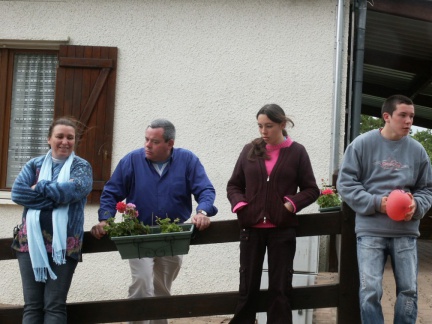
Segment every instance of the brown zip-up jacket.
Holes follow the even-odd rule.
[[[296,214],[288,211],[284,205],[286,196],[294,205],[297,212],[316,201],[320,192],[316,182],[309,157],[303,145],[293,141],[292,146],[281,149],[278,159],[270,175],[267,174],[264,158],[257,158],[253,161],[248,159],[248,152],[252,149],[252,144],[245,145],[237,161],[231,177],[227,185],[227,196],[232,209],[240,202],[247,202],[246,206],[237,211],[238,221],[242,228],[253,226],[262,221],[267,220],[279,227],[298,227],[298,220]]]

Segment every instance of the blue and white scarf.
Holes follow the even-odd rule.
[[[57,277],[49,265],[48,256],[42,235],[39,219],[40,215],[40,210],[29,209],[26,217],[28,245],[32,266],[35,276],[35,280],[39,282],[46,282],[47,278],[47,271],[54,281]],[[58,265],[65,264],[66,260],[65,256],[67,247],[67,229],[69,205],[62,205],[52,211],[52,217],[53,230],[52,253],[53,261]],[[52,155],[50,150],[45,157],[39,175],[38,181],[43,180],[52,180]],[[58,175],[57,182],[66,182],[70,180],[70,169],[75,155],[73,151],[63,165]]]

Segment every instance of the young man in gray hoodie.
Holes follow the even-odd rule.
[[[360,280],[360,307],[362,323],[380,324],[384,322],[381,305],[383,272],[387,257],[390,255],[396,284],[397,299],[395,306],[394,323],[410,323],[415,324],[417,316],[417,271],[418,267],[417,250],[417,240],[420,220],[431,207],[432,197],[432,175],[430,159],[423,146],[409,135],[413,121],[415,108],[411,99],[401,95],[395,95],[387,98],[382,107],[381,114],[384,121],[384,127],[370,131],[357,137],[346,149],[337,182],[337,188],[344,201],[356,212],[355,228],[357,239],[357,252]],[[409,210],[402,221],[395,221],[387,215],[386,205],[388,196],[395,188],[407,192],[411,199]]]

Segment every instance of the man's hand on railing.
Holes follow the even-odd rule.
[[[104,226],[108,225],[106,224],[108,223],[104,220],[100,222],[100,223],[93,226],[90,232],[95,238],[100,239],[107,233],[104,229]]]
[[[194,224],[197,229],[201,231],[209,227],[211,222],[210,217],[207,216],[199,212],[191,218],[192,223]]]

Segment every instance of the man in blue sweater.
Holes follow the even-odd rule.
[[[357,239],[357,252],[360,280],[360,307],[362,323],[383,324],[384,320],[381,306],[383,270],[388,256],[390,256],[396,284],[397,299],[395,306],[394,323],[415,324],[417,316],[417,275],[418,263],[416,246],[420,220],[431,207],[432,199],[432,176],[430,160],[423,146],[409,135],[414,116],[414,105],[410,98],[400,95],[395,95],[388,98],[382,106],[381,114],[384,121],[384,127],[370,131],[359,136],[347,147],[338,177],[337,188],[344,201],[356,212],[355,228]],[[403,190],[410,196],[411,204],[402,221],[395,221],[387,215],[387,197],[395,189]]]
[[[215,190],[207,175],[203,166],[196,155],[186,149],[174,148],[175,128],[171,122],[165,119],[156,119],[146,128],[145,147],[131,152],[121,159],[110,179],[104,187],[100,202],[99,217],[100,223],[94,226],[91,231],[96,238],[100,238],[106,234],[104,227],[108,218],[115,216],[117,203],[126,199],[126,202],[135,204],[139,213],[139,220],[146,225],[155,225],[156,216],[160,218],[179,218],[182,223],[190,218],[197,229],[203,230],[210,225],[210,216],[216,215],[218,209],[214,206]],[[135,259],[129,259],[132,278],[132,282],[129,288],[128,298],[135,298],[170,295],[171,286],[181,267],[182,256],[168,256],[162,257]],[[167,324],[167,320],[138,321],[133,323]],[[192,194],[197,204],[196,214],[191,217],[192,211]]]

